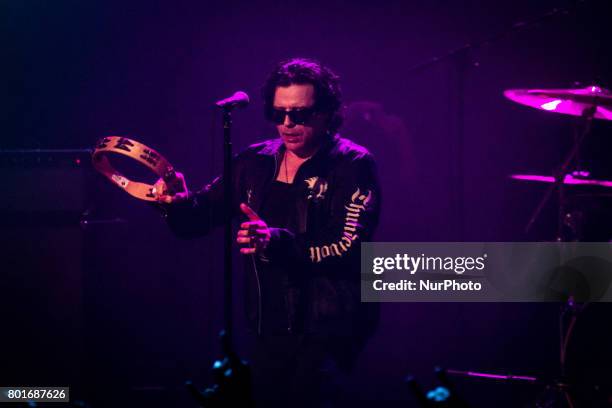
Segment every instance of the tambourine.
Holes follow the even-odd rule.
[[[156,201],[157,193],[154,186],[150,184],[134,181],[127,178],[114,168],[107,156],[114,154],[118,154],[129,157],[141,163],[169,184],[176,179],[175,170],[163,156],[153,149],[132,139],[119,136],[110,136],[100,139],[95,147],[92,157],[93,164],[96,169],[110,180],[129,194],[139,199],[147,201]]]

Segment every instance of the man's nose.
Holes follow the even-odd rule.
[[[284,120],[283,125],[287,127],[294,127],[296,125],[295,123],[291,121],[290,116],[287,114],[285,114],[285,116]]]

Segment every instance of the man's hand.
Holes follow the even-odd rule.
[[[249,221],[244,222],[240,225],[240,229],[237,234],[237,243],[246,246],[240,249],[241,254],[253,254],[258,253],[266,249],[269,244],[271,236],[270,230],[266,223],[246,204],[242,203],[240,206],[240,210],[248,217]]]
[[[154,189],[157,201],[161,203],[168,204],[176,203],[185,201],[188,197],[188,191],[185,179],[183,174],[176,171],[174,180],[168,185],[161,177],[154,185]]]

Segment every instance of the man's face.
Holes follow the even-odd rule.
[[[283,123],[276,125],[280,136],[287,149],[299,156],[306,157],[315,153],[322,141],[326,131],[326,116],[315,112],[310,119],[303,124],[297,124],[292,121],[289,115],[285,115]],[[292,84],[286,87],[281,86],[276,88],[273,104],[273,108],[287,111],[311,108],[315,105],[315,94],[313,84]]]

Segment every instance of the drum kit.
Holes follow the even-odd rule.
[[[516,180],[550,184],[533,213],[524,231],[529,231],[556,190],[558,197],[558,212],[556,241],[578,241],[585,238],[582,234],[582,223],[584,219],[581,209],[569,209],[570,197],[573,192],[582,187],[594,188],[596,191],[588,197],[611,196],[612,181],[590,178],[590,172],[580,167],[577,160],[583,143],[585,139],[591,131],[593,119],[612,120],[612,92],[598,86],[592,85],[584,88],[572,89],[518,89],[506,90],[504,94],[506,98],[519,104],[550,112],[579,117],[580,129],[575,135],[573,146],[554,175],[522,174],[513,174],[509,177]]]
[[[583,142],[591,131],[593,119],[612,120],[612,92],[597,86],[590,86],[579,89],[513,89],[504,91],[505,97],[519,104],[550,112],[579,117],[580,125],[574,139],[574,143],[554,175],[522,174],[513,174],[509,177],[514,180],[548,184],[548,188],[531,217],[526,227],[526,233],[530,229],[555,191],[558,193],[558,218],[557,241],[577,241],[582,239],[580,224],[583,218],[574,208],[569,209],[570,196],[580,189],[592,189],[587,196],[591,198],[612,196],[612,181],[590,178],[590,173],[583,168],[577,159]],[[578,317],[589,305],[577,303],[571,295],[565,304],[561,304],[559,311],[560,377],[549,378],[510,374],[436,368],[436,377],[443,386],[431,391],[427,395],[421,391],[413,378],[409,377],[407,381],[422,407],[440,406],[462,408],[467,408],[468,404],[453,390],[453,385],[447,377],[458,377],[482,379],[517,384],[534,384],[542,390],[533,405],[538,408],[568,407],[572,408],[578,406],[573,393],[578,390],[587,395],[594,401],[607,400],[607,407],[612,399],[609,385],[581,383],[575,384],[568,380],[566,370],[568,344]]]

